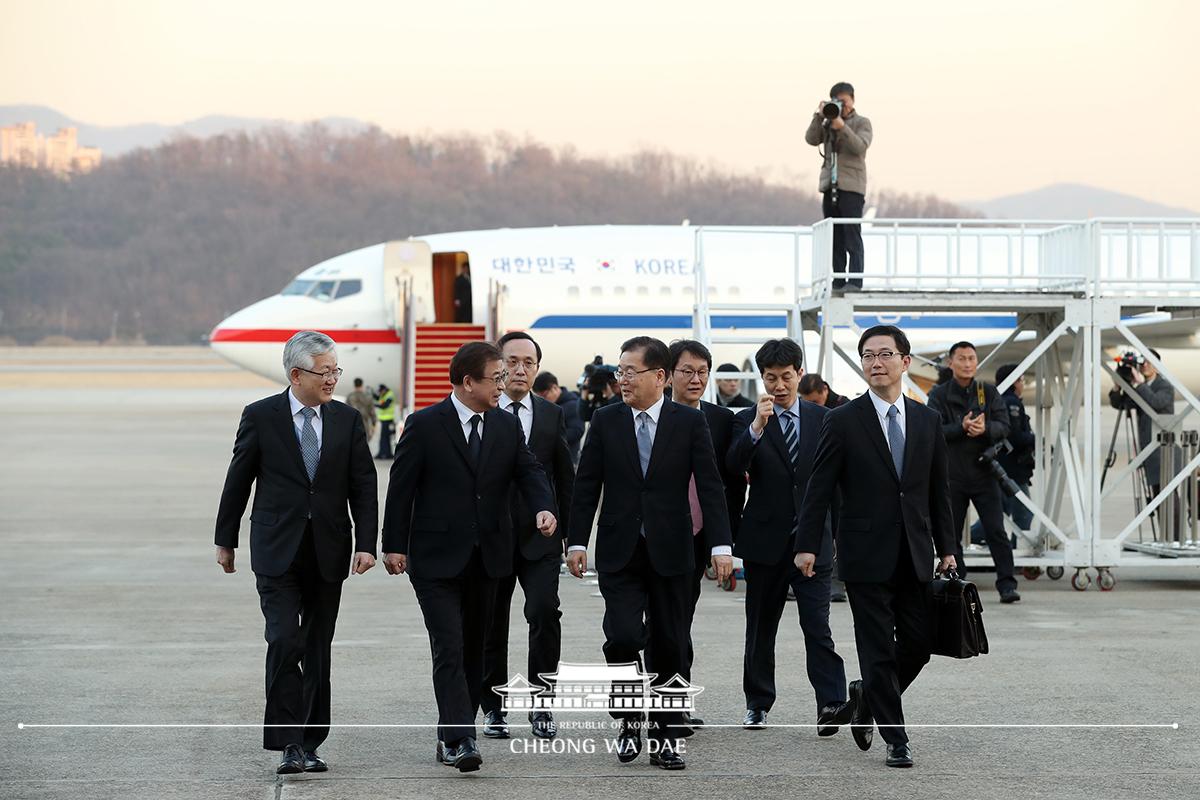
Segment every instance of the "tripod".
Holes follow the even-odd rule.
[[[1103,488],[1108,471],[1116,462],[1116,452],[1118,437],[1124,429],[1125,452],[1127,461],[1131,461],[1138,451],[1136,433],[1136,427],[1133,414],[1134,404],[1122,393],[1121,403],[1111,436],[1099,485]],[[1143,470],[1138,468],[1131,483],[1136,516],[1147,502],[1149,487]],[[1157,540],[1156,515],[1152,514],[1149,518],[1153,540]]]

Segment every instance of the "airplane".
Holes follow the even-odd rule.
[[[622,340],[645,333],[667,341],[693,336],[697,256],[701,248],[710,304],[784,304],[807,292],[813,278],[811,228],[702,227],[685,225],[597,225],[466,231],[421,236],[375,244],[322,261],[301,272],[277,294],[247,306],[220,322],[209,335],[212,349],[227,360],[272,380],[282,378],[282,344],[299,329],[319,329],[335,339],[346,382],[360,376],[369,388],[382,384],[399,389],[406,373],[414,385],[408,410],[431,403],[448,393],[445,365],[460,342],[512,330],[526,330],[538,340],[544,352],[541,370],[553,372],[568,389],[595,357],[614,364]],[[1005,360],[1016,361],[1033,347],[1029,334],[1005,343],[1016,324],[1015,314],[950,311],[916,314],[854,314],[858,330],[879,323],[897,324],[907,332],[926,378],[949,344],[963,339],[977,343],[982,358],[991,347],[1003,344]],[[1174,374],[1193,392],[1200,391],[1200,363],[1187,351],[1200,345],[1196,320],[1153,314],[1126,320],[1150,346],[1157,346]],[[785,334],[783,313],[715,312],[711,318],[713,332],[741,331],[768,338]],[[463,264],[470,264],[473,325],[454,325],[453,284]],[[753,372],[753,344],[715,344],[714,365],[730,361],[747,373]],[[843,394],[855,394],[865,388],[857,374],[837,359],[824,378]],[[882,237],[871,237],[872,226],[886,227],[886,220],[864,222],[868,265],[884,258]],[[858,336],[850,328],[840,328],[834,338],[852,353]],[[809,361],[815,351],[816,334],[804,335]],[[1104,342],[1114,357],[1124,347],[1106,336]]]

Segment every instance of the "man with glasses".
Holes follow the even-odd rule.
[[[512,485],[516,484],[528,509],[537,509],[533,522],[541,536],[554,537],[556,526],[554,495],[538,460],[528,447],[517,416],[497,408],[507,377],[501,351],[488,342],[470,342],[459,348],[448,368],[453,391],[445,400],[409,416],[396,449],[387,492],[383,529],[384,563],[389,575],[408,573],[428,630],[432,655],[434,688],[439,717],[436,760],[464,772],[477,771],[483,761],[476,742],[474,721],[480,705],[486,630],[493,617],[497,580],[512,574],[516,547],[510,503]]]
[[[492,687],[508,684],[508,645],[512,597],[518,579],[524,594],[524,615],[528,625],[528,658],[526,676],[531,683],[544,685],[548,692],[554,688],[539,677],[557,671],[561,648],[561,617],[558,587],[574,472],[566,441],[564,413],[561,407],[532,393],[542,356],[540,346],[528,333],[517,331],[503,335],[498,342],[508,375],[499,408],[518,417],[527,444],[550,480],[559,511],[559,526],[554,536],[547,537],[538,532],[532,511],[515,493],[510,506],[515,533],[514,572],[499,579],[494,616],[487,630],[482,706],[485,716],[483,735],[492,738],[508,738],[509,733],[500,698]],[[528,714],[534,736],[553,739],[558,729],[550,711],[540,710]]]
[[[759,398],[757,406],[739,411],[733,423],[733,444],[727,455],[728,470],[749,476],[750,492],[733,553],[743,560],[746,579],[746,625],[743,679],[746,707],[743,725],[748,731],[765,728],[767,715],[776,700],[775,649],[778,626],[787,601],[788,589],[792,588],[805,644],[807,676],[815,694],[819,736],[831,736],[851,720],[843,661],[835,649],[829,622],[833,560],[832,535],[828,516],[820,521],[821,556],[814,575],[802,575],[793,562],[797,520],[811,472],[818,432],[827,410],[798,398],[798,389],[803,373],[803,352],[796,342],[787,338],[767,341],[756,353],[755,360],[768,393]]]
[[[732,570],[731,539],[723,486],[703,412],[665,399],[664,392],[671,357],[667,346],[658,339],[640,335],[623,343],[617,373],[623,404],[597,409],[582,453],[573,495],[568,540],[568,568],[580,579],[587,567],[587,549],[598,504],[603,499],[596,530],[595,564],[604,601],[604,655],[609,664],[641,663],[640,651],[647,650],[646,672],[656,674],[658,686],[687,671],[688,627],[694,565],[693,531],[699,521],[718,578],[725,580]],[[679,711],[651,711],[649,723],[650,763],[671,771],[686,768],[677,739],[688,734]],[[622,763],[633,761],[641,752],[642,711],[612,712],[621,722],[616,754]],[[689,499],[693,477],[702,520],[693,520]]]
[[[705,415],[722,479],[731,535],[736,538],[746,487],[743,471],[726,471],[725,456],[730,446],[734,415],[729,409],[701,399],[706,391],[712,369],[712,354],[705,345],[696,340],[678,340],[670,344],[670,382],[673,400],[680,404],[701,410]],[[689,503],[692,520],[695,565],[692,575],[692,592],[688,618],[687,671],[680,674],[690,681],[694,655],[694,648],[690,633],[705,571],[711,556],[702,529],[702,515],[694,480],[689,487]],[[691,714],[685,714],[684,723],[690,726],[703,726],[703,720]]]
[[[283,753],[276,773],[322,772],[329,768],[316,752],[330,732],[330,652],[344,579],[348,573],[363,574],[375,564],[378,511],[376,473],[360,413],[332,398],[341,373],[333,340],[316,331],[302,331],[291,337],[284,347],[283,364],[290,385],[284,392],[248,405],[243,411],[216,518],[216,560],[226,573],[233,573],[241,519],[253,484],[254,494],[250,531],[251,564],[266,625],[266,704],[262,747]]]
[[[909,339],[899,328],[883,324],[865,330],[857,344],[869,391],[825,415],[818,439],[812,473],[800,515],[794,563],[805,576],[816,575],[817,563],[828,545],[823,528],[837,492],[842,493],[836,540],[839,577],[845,582],[852,613],[862,680],[850,683],[852,735],[862,751],[871,747],[875,719],[887,746],[886,766],[911,768],[913,761],[904,724],[901,696],[930,658],[925,595],[937,552],[939,573],[956,568],[955,541],[949,498],[948,462],[938,414],[902,394],[902,379],[911,362]]]

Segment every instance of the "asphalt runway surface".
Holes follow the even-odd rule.
[[[885,769],[883,741],[860,753],[846,730],[827,740],[815,735],[815,702],[805,676],[803,644],[791,605],[785,612],[777,652],[778,701],[763,732],[741,730],[744,591],[724,592],[707,582],[695,622],[697,709],[711,726],[687,741],[687,770],[667,773],[650,766],[645,755],[625,766],[604,749],[612,730],[576,727],[559,734],[567,753],[526,752],[534,740],[514,714],[512,741],[481,740],[483,770],[466,776],[433,762],[436,717],[426,633],[408,578],[387,576],[382,566],[346,582],[334,648],[333,715],[336,727],[322,751],[331,772],[276,778],[277,754],[261,750],[264,628],[244,546],[236,575],[223,575],[214,562],[213,519],[241,407],[282,387],[231,368],[200,349],[112,351],[0,350],[9,379],[0,391],[6,456],[0,468],[0,798],[258,798],[495,797],[595,798],[603,794],[705,798],[811,796],[883,798],[1196,797],[1200,770],[1200,570],[1153,567],[1119,569],[1116,592],[1075,592],[1067,581],[1021,580],[1022,603],[1001,607],[987,577],[979,575],[992,654],[965,662],[936,657],[904,698],[916,764],[913,770]],[[562,577],[563,660],[601,662],[601,600],[593,583]],[[850,677],[858,675],[849,607],[838,603],[831,609],[834,636]],[[519,599],[514,604],[509,670],[524,670],[525,642]],[[605,715],[580,713],[559,720],[599,725]],[[377,461],[382,499],[388,465]]]

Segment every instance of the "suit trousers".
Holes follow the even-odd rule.
[[[1004,528],[1002,495],[1000,487],[995,480],[988,479],[982,483],[966,484],[950,483],[950,495],[955,531],[959,536],[956,557],[959,575],[964,578],[967,572],[963,558],[961,532],[966,519],[968,502],[973,503],[977,511],[996,570],[995,586],[1000,593],[1017,588],[1017,582],[1014,576],[1014,558],[1010,539]]]
[[[489,577],[483,565],[477,544],[466,567],[458,577],[445,579],[430,579],[409,575],[424,618],[430,641],[434,690],[438,711],[438,739],[448,745],[455,746],[467,737],[476,738],[475,719],[481,701],[485,633],[493,615],[497,580]]]
[[[380,420],[379,423],[380,436],[377,453],[375,459],[389,459],[393,458],[393,453],[392,438],[394,430],[394,420]]]
[[[315,750],[328,737],[331,712],[331,645],[340,604],[342,580],[326,581],[320,576],[310,523],[305,529],[304,538],[289,569],[279,576],[256,575],[256,584],[265,621],[266,657],[266,704],[264,718],[264,726],[263,747],[268,750],[282,750],[289,744],[299,744],[307,751]]]
[[[846,680],[843,659],[836,653],[829,623],[832,565],[819,566],[812,578],[803,577],[790,557],[774,565],[744,561],[746,594],[746,632],[743,671],[743,684],[747,709],[771,710],[776,697],[775,672],[776,636],[790,586],[795,594],[799,621],[805,644],[807,677],[814,690],[818,711],[826,705],[846,700]]]
[[[516,585],[519,580],[525,597],[523,610],[528,629],[527,679],[535,685],[539,683],[553,690],[539,675],[556,673],[561,653],[561,615],[558,587],[560,573],[561,555],[551,554],[536,560],[525,559],[518,551],[514,558],[515,574],[498,580],[493,620],[488,630],[484,656],[485,665],[481,705],[484,712],[499,711],[502,706],[501,698],[492,688],[509,682],[508,653],[511,604]]]
[[[890,744],[907,743],[901,696],[929,661],[931,645],[928,632],[926,600],[927,584],[916,577],[906,542],[901,548],[896,568],[888,581],[880,583],[847,582],[847,593],[853,616],[856,643],[866,700],[883,739]]]
[[[605,602],[603,629],[606,639],[603,649],[606,662],[612,664],[642,663],[641,650],[647,650],[644,672],[657,674],[654,685],[664,684],[677,674],[682,675],[687,670],[688,622],[692,599],[693,572],[661,577],[652,567],[643,537],[639,541],[628,564],[619,571],[598,573],[599,587]],[[659,741],[676,739],[684,734],[681,711],[654,711],[649,714],[648,737]],[[642,720],[643,711],[612,711],[612,716],[618,719]]]
[[[853,225],[835,225],[833,232],[833,246],[832,267],[834,272],[848,272],[861,274],[864,270],[864,247],[859,224]],[[825,192],[823,196],[822,209],[824,218],[861,218],[864,210],[865,194],[839,190],[837,204],[833,204],[831,192]],[[847,282],[861,288],[863,283],[861,278],[847,280],[835,277],[832,288],[840,288]],[[849,263],[847,270],[847,256]]]

